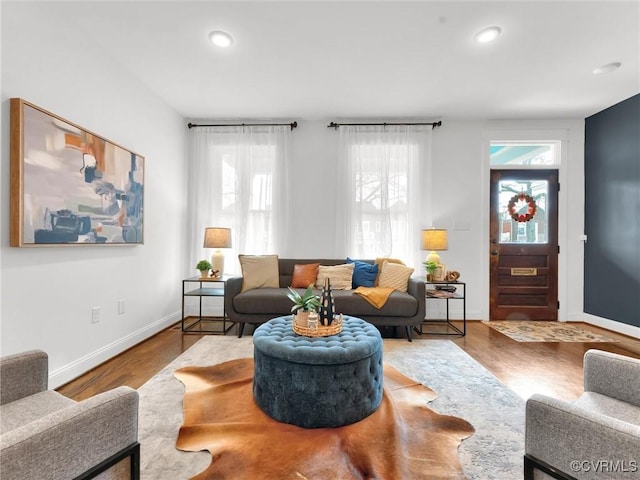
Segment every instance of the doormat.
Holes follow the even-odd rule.
[[[606,336],[598,334],[565,322],[539,321],[484,321],[486,325],[518,342],[579,342],[586,343],[605,342],[618,343],[618,341]]]

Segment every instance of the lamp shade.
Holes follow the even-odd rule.
[[[231,241],[231,228],[209,227],[205,229],[204,242],[204,248],[231,248],[232,244]]]
[[[447,229],[434,229],[428,229],[422,230],[422,250],[438,251],[447,250],[448,246]]]

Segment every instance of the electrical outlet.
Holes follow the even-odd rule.
[[[125,300],[123,299],[119,300],[118,301],[118,314],[121,315],[125,313]]]
[[[91,323],[95,324],[96,323],[100,322],[100,307],[93,307],[91,310]]]

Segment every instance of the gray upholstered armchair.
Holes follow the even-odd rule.
[[[76,402],[48,388],[48,358],[45,352],[34,350],[0,358],[0,476],[3,480],[34,479],[42,480],[87,479],[100,475],[100,479],[139,479],[138,409],[138,392],[128,387],[120,387],[80,402]]]
[[[584,356],[584,394],[572,402],[566,402],[540,395],[534,395],[526,402],[525,458],[525,479],[614,479],[619,480],[640,478],[640,360],[616,354],[590,349]]]

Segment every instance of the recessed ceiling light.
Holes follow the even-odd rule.
[[[495,40],[500,36],[501,32],[501,28],[497,26],[492,26],[485,28],[480,31],[476,34],[474,38],[477,43],[488,43]]]
[[[606,64],[599,67],[593,70],[592,72],[594,75],[598,75],[612,72],[616,70],[622,66],[621,62],[612,62],[607,64]]]
[[[212,31],[209,35],[210,41],[215,45],[222,48],[226,48],[232,45],[233,39],[228,33],[221,31]]]

